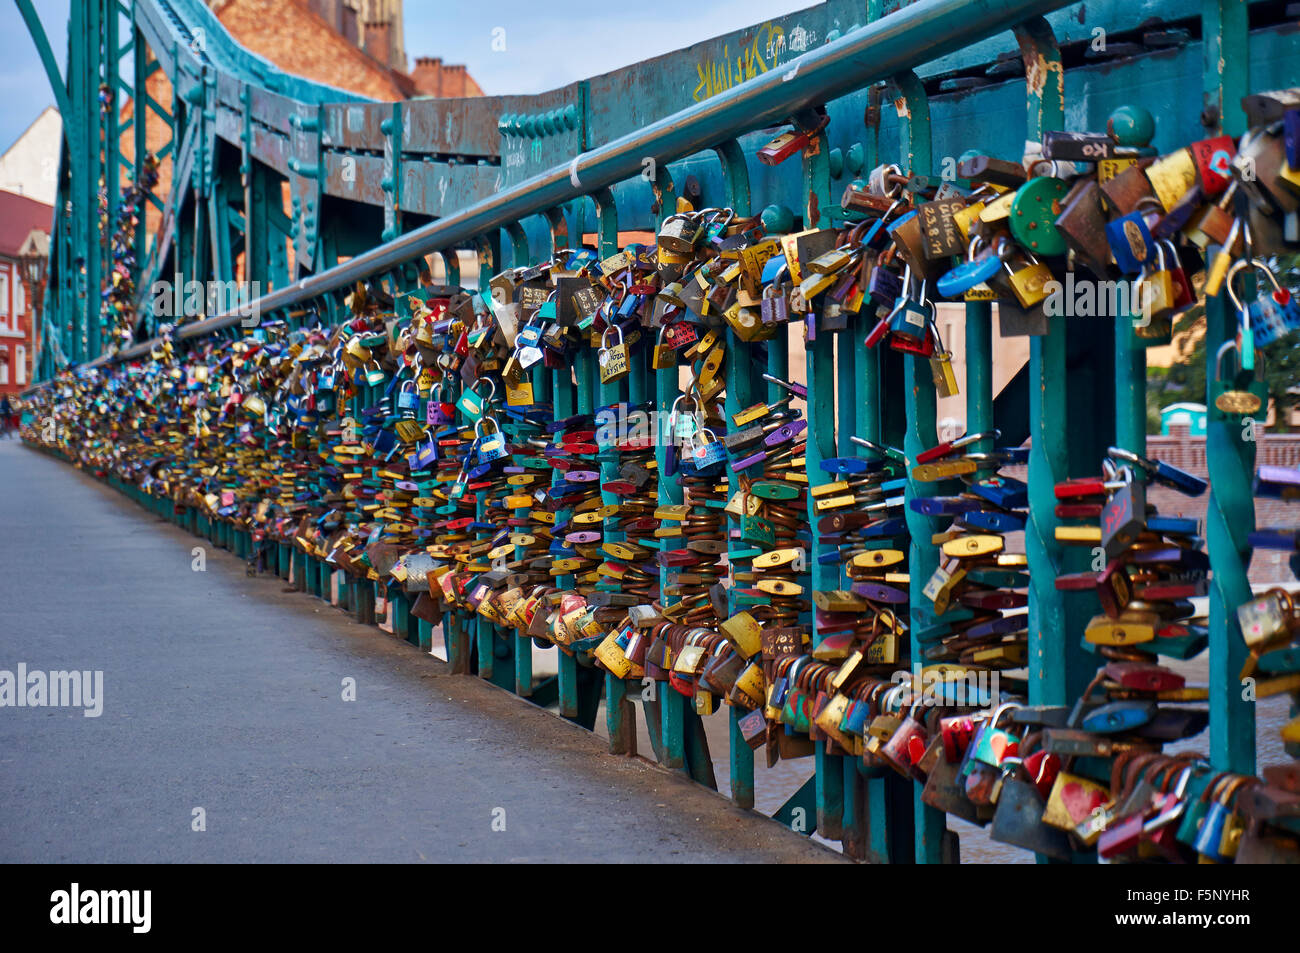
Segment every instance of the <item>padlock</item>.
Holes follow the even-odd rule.
[[[1257,655],[1269,646],[1290,640],[1295,627],[1295,612],[1291,596],[1286,590],[1275,588],[1237,607],[1236,611],[1244,641],[1253,654]]]
[[[1142,206],[1109,222],[1106,227],[1106,237],[1111,253],[1121,272],[1128,274],[1138,274],[1145,263],[1155,259],[1155,241]]]
[[[705,224],[703,240],[715,247],[726,237],[728,228],[735,218],[735,213],[733,209],[708,208],[703,210],[699,213]]]
[[[970,240],[965,261],[938,278],[936,286],[938,294],[946,298],[957,298],[986,283],[1002,271],[1001,259],[990,250],[981,254],[982,239],[977,236]]]
[[[1021,706],[1015,703],[1004,703],[997,708],[971,744],[971,748],[968,753],[969,758],[995,768],[1000,766],[1004,758],[1018,756],[1021,737],[999,726],[1005,716]]]
[[[1243,787],[1249,784],[1258,783],[1258,779],[1239,775],[1225,778],[1220,782],[1198,831],[1193,845],[1203,863],[1222,863],[1228,861],[1236,854],[1244,824],[1235,807],[1236,801]]]
[[[454,422],[455,407],[442,399],[443,389],[443,382],[438,382],[430,389],[430,396],[426,406],[426,423],[432,427],[439,427]]]
[[[699,341],[699,335],[694,324],[687,320],[678,320],[664,326],[665,343],[672,351],[679,352],[687,348]]]
[[[903,291],[895,302],[893,310],[885,319],[889,330],[889,345],[896,350],[928,356],[934,351],[934,340],[930,331],[935,308],[926,299],[926,281],[920,281],[919,297],[913,299],[911,289],[912,285],[910,267],[904,274]]]
[[[1255,259],[1236,261],[1229,269],[1226,279],[1229,295],[1239,315],[1239,331],[1243,369],[1252,369],[1246,358],[1248,353],[1253,356],[1254,348],[1266,346],[1300,327],[1300,309],[1289,290],[1282,287],[1272,269],[1263,260]],[[1268,287],[1247,305],[1237,291],[1234,283],[1237,276],[1248,269],[1264,275]],[[1251,341],[1245,341],[1248,334]]]
[[[1237,180],[1233,179],[1216,204],[1205,205],[1197,212],[1193,214],[1184,232],[1189,241],[1203,250],[1212,245],[1231,247],[1236,234],[1237,219],[1232,209],[1238,186]]]
[[[624,340],[621,326],[615,324],[606,328],[601,337],[601,345],[598,354],[601,382],[606,384],[620,380],[628,375],[630,369],[628,348]],[[617,341],[612,348],[608,344],[608,337],[611,331],[615,332]]]
[[[412,418],[419,404],[419,397],[414,380],[405,380],[400,385],[397,403],[398,409],[409,413]]]
[[[656,340],[652,350],[651,367],[656,370],[665,370],[676,366],[677,362],[675,350],[667,346],[665,336],[667,329],[667,325],[661,325],[658,330]]]
[[[935,342],[934,351],[930,358],[932,377],[937,396],[941,398],[957,396],[959,392],[959,387],[952,361],[952,354],[945,349],[939,335],[936,323],[932,319],[930,326]]]
[[[495,396],[495,385],[493,378],[478,378],[470,387],[465,389],[455,406],[470,420],[476,423],[485,415],[487,406],[491,403]],[[484,382],[488,384],[490,393],[486,401],[479,395],[478,390],[479,385]]]
[[[793,131],[780,134],[758,150],[757,155],[760,162],[766,165],[777,165],[791,156],[808,148],[817,134],[828,124],[829,117],[822,114],[811,128],[797,128]]]
[[[1212,403],[1219,412],[1230,415],[1255,416],[1265,409],[1268,395],[1267,382],[1257,379],[1254,374],[1239,367],[1231,376],[1223,376],[1224,360],[1230,351],[1236,352],[1238,348],[1235,341],[1230,340],[1223,343],[1216,354],[1215,377],[1211,385]]]
[[[1131,468],[1125,466],[1120,472],[1124,482],[1113,491],[1101,514],[1101,544],[1107,560],[1114,560],[1132,545],[1146,526],[1146,504],[1145,485],[1135,478]]]
[[[1102,193],[1096,181],[1091,179],[1078,179],[1061,202],[1061,210],[1055,221],[1056,228],[1079,261],[1100,278],[1106,276],[1110,255],[1106,234],[1107,219],[1102,204]]]
[[[695,215],[687,213],[679,213],[669,216],[663,223],[657,237],[657,243],[660,248],[675,254],[690,254],[703,236],[703,226]]]
[[[669,422],[669,428],[676,441],[684,441],[692,438],[699,428],[699,410],[694,398],[690,395],[683,394],[678,396],[674,401],[670,409]],[[678,410],[678,406],[686,397],[690,397],[692,407],[696,408],[689,413]]]
[[[502,433],[496,420],[490,416],[484,416],[475,422],[475,436],[477,440],[477,458],[479,463],[487,463],[508,457],[509,453]],[[491,431],[486,430],[483,425],[490,422],[492,426]]]
[[[1155,243],[1156,255],[1155,260],[1144,263],[1135,284],[1136,298],[1136,313],[1141,316],[1133,324],[1135,334],[1145,341],[1159,341],[1166,344],[1172,328],[1170,318],[1176,309],[1174,275],[1169,266],[1164,243]]]
[[[1007,276],[1006,281],[1020,306],[1027,309],[1034,309],[1041,305],[1048,296],[1047,284],[1053,280],[1051,270],[1034,256],[1009,242],[1002,241],[997,248],[997,255]],[[1018,268],[1012,268],[1011,259],[1018,254],[1022,254],[1027,263]]]
[[[1048,256],[1063,255],[1067,249],[1066,239],[1055,224],[1061,210],[1061,203],[1069,191],[1069,186],[1060,178],[1038,176],[1030,179],[1016,191],[1009,210],[1008,223],[1012,238],[1032,257],[1033,253]]]
[[[1190,149],[1182,148],[1162,156],[1146,167],[1144,171],[1155,195],[1164,211],[1170,211],[1187,192],[1198,183],[1197,166]]]

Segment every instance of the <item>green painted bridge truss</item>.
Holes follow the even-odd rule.
[[[897,162],[910,174],[938,175],[945,160],[971,149],[1015,159],[1047,129],[1098,130],[1121,104],[1145,105],[1155,117],[1156,150],[1246,128],[1239,102],[1247,91],[1300,85],[1295,23],[1283,20],[1285,4],[1226,0],[919,0],[915,3],[835,0],[541,94],[379,103],[288,75],[236,45],[201,0],[88,0],[72,3],[67,77],[59,77],[30,0],[17,0],[43,55],[65,123],[39,370],[44,380],[67,368],[146,356],[167,316],[151,312],[153,282],[258,282],[261,311],[296,321],[310,305],[332,301],[357,281],[401,275],[417,259],[433,259],[453,284],[464,260],[478,260],[480,279],[593,235],[605,255],[617,249],[619,232],[657,229],[693,177],[704,205],[762,214],[771,231],[839,225],[839,192],[881,162]],[[1080,567],[1054,538],[1053,485],[1095,471],[1108,445],[1145,448],[1145,355],[1105,322],[1062,323],[1032,340],[1029,364],[994,399],[990,304],[966,305],[968,431],[1003,430],[1004,442],[1030,438],[1030,703],[1064,705],[1077,697],[1097,667],[1080,642],[1090,596],[1056,591],[1053,577]],[[1234,681],[1245,652],[1232,609],[1245,600],[1251,456],[1220,422],[1209,426],[1212,496],[1207,533],[1211,563],[1211,758],[1220,770],[1254,770],[1254,715]],[[858,454],[851,433],[917,451],[935,444],[935,394],[927,369],[910,360],[887,366],[863,348],[833,350],[832,335],[820,335],[807,349],[809,460]],[[856,766],[819,750],[810,794],[823,832],[858,830],[875,859],[943,860],[945,819],[903,788],[875,779],[856,797]],[[116,352],[102,301],[115,266],[110,237],[126,184],[139,181],[150,149],[164,167],[169,189],[146,198],[160,226],[136,230],[126,270],[137,295],[129,345]],[[804,158],[766,167],[753,158],[773,130],[822,106],[830,119]],[[930,519],[909,511],[914,619],[921,603],[919,587],[938,563]],[[782,396],[728,359],[727,410]],[[665,411],[677,395],[676,375],[636,370],[625,386],[634,400],[654,397]],[[732,721],[732,796],[753,804],[753,760]],[[607,403],[604,385],[573,387],[556,377],[556,416]],[[175,341],[241,333],[237,315],[226,311],[180,324]],[[688,740],[684,718],[663,716],[666,763],[684,767]],[[1208,308],[1209,354],[1232,330],[1232,317],[1216,302]],[[576,676],[571,660],[561,665],[559,696],[576,711]],[[838,567],[814,565],[813,588],[836,588]],[[771,347],[768,369],[785,377],[789,355]],[[747,347],[728,333],[730,354]],[[610,683],[609,708],[624,696]]]

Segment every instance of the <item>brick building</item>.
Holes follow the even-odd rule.
[[[468,74],[465,65],[445,64],[440,57],[417,57],[414,70],[408,72],[402,0],[208,0],[216,16],[237,42],[274,63],[280,70],[383,101],[428,97],[470,97],[483,95],[481,88]]]
[[[0,191],[0,394],[15,394],[25,389],[33,379],[33,366],[38,350],[38,331],[34,317],[33,299],[38,299],[43,290],[41,283],[32,288],[27,271],[27,261],[48,253],[48,241],[53,213],[52,206],[13,192]]]

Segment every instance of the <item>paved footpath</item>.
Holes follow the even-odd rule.
[[[684,779],[642,761],[609,755],[601,739],[474,678],[449,676],[443,663],[303,593],[288,592],[276,577],[248,578],[236,557],[208,545],[205,571],[194,571],[192,550],[204,542],[153,516],[115,491],[71,467],[10,441],[0,441],[0,673],[7,671],[102,670],[103,714],[88,719],[81,708],[0,707],[0,862],[417,862],[421,861],[750,862],[836,861],[839,856]],[[355,679],[356,701],[343,701],[343,679]],[[202,808],[206,831],[193,831],[195,808]]]

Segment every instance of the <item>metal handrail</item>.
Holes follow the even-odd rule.
[[[258,298],[246,306],[177,329],[175,339],[202,337],[237,325],[251,313],[269,313],[348,286],[375,273],[385,271],[423,255],[462,244],[480,234],[641,174],[644,157],[663,165],[709,148],[714,144],[784,120],[802,108],[821,104],[926,61],[936,59],[1019,23],[1067,5],[1069,0],[921,0],[701,103],[695,104],[481,201],[374,248],[346,262]],[[156,338],[80,365],[88,367],[143,357],[162,341]]]

